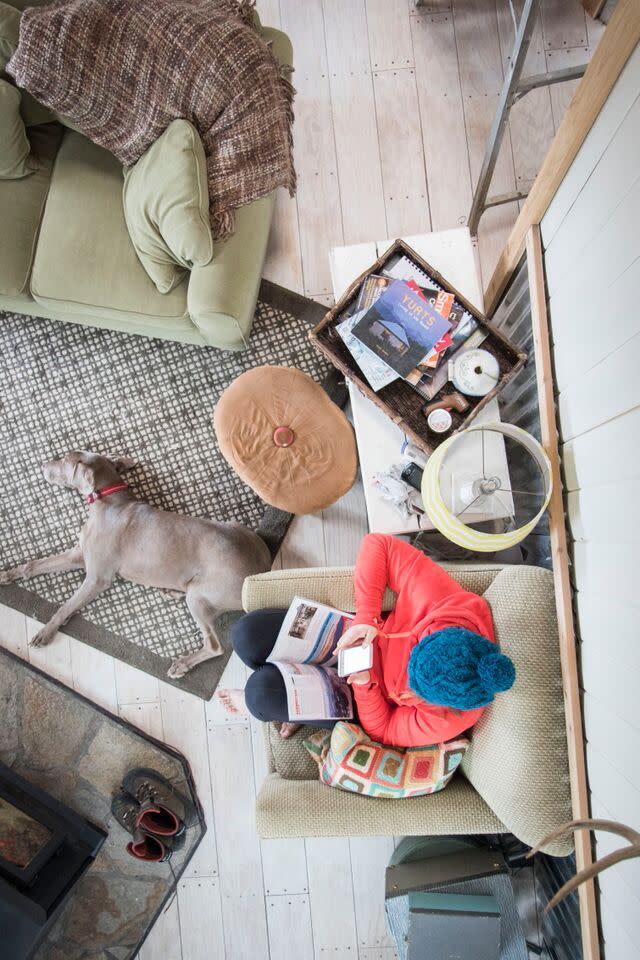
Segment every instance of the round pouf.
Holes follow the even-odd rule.
[[[312,513],[329,506],[350,489],[356,477],[357,455],[353,429],[343,413],[314,380],[295,368],[261,366],[250,370],[238,377],[222,394],[214,410],[214,426],[221,452],[240,477],[268,504],[294,514]]]

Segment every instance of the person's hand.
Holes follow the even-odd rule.
[[[333,652],[335,654],[344,649],[356,646],[370,646],[378,633],[378,629],[374,626],[363,624],[358,624],[351,627],[343,633]]]
[[[350,674],[347,678],[347,684],[365,685],[371,683],[370,673],[368,670]]]

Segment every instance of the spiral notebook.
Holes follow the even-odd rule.
[[[384,274],[395,279],[406,280],[413,280],[422,287],[429,289],[441,290],[442,288],[432,277],[427,274],[406,256],[402,256],[397,260],[384,270]]]

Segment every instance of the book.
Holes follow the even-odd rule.
[[[451,323],[451,329],[434,346],[432,350],[415,369],[404,378],[426,399],[431,400],[448,380],[448,364],[440,364],[446,358],[450,359],[467,350],[477,346],[487,337],[478,328],[477,321],[455,301],[453,294],[440,290],[433,302]],[[417,291],[425,292],[412,279],[407,284]]]
[[[356,303],[356,310],[360,311],[368,309],[390,285],[393,282],[391,278],[380,275],[371,274],[365,278],[361,286]]]
[[[397,379],[399,375],[374,353],[361,343],[352,333],[353,327],[359,321],[366,311],[362,310],[340,322],[335,328],[375,393]]]
[[[365,346],[371,350],[403,378],[419,364],[442,336],[449,330],[451,325],[425,299],[405,282],[399,280],[392,283],[353,327],[352,334]]]
[[[440,290],[441,286],[419,267],[408,256],[399,254],[393,259],[389,261],[383,272],[387,276],[394,279],[409,280],[413,280],[422,287]]]
[[[413,387],[417,384],[426,370],[436,367],[440,355],[453,342],[448,330],[435,344],[430,352],[405,378]],[[434,290],[433,295],[428,302],[448,321],[454,302],[454,295],[443,290]],[[427,299],[427,290],[419,286],[415,281],[410,279],[406,282],[410,288]]]
[[[427,300],[435,307],[438,293],[445,292],[439,284],[406,256],[401,255],[383,272],[388,278],[400,279],[408,281],[413,280],[421,289]],[[454,297],[448,318],[454,327],[467,311]],[[447,295],[453,297],[452,293]]]
[[[288,609],[272,650],[267,660],[277,668],[284,680],[290,721],[300,721],[334,719],[352,719],[354,715],[351,689],[345,679],[339,677],[335,665],[338,658],[332,653],[338,641],[353,620],[353,616],[326,605],[296,596]]]

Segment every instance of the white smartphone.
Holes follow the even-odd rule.
[[[373,646],[370,644],[366,646],[360,645],[347,648],[339,651],[338,656],[338,664],[337,669],[339,677],[344,677],[354,673],[367,670],[371,668],[373,663]]]

